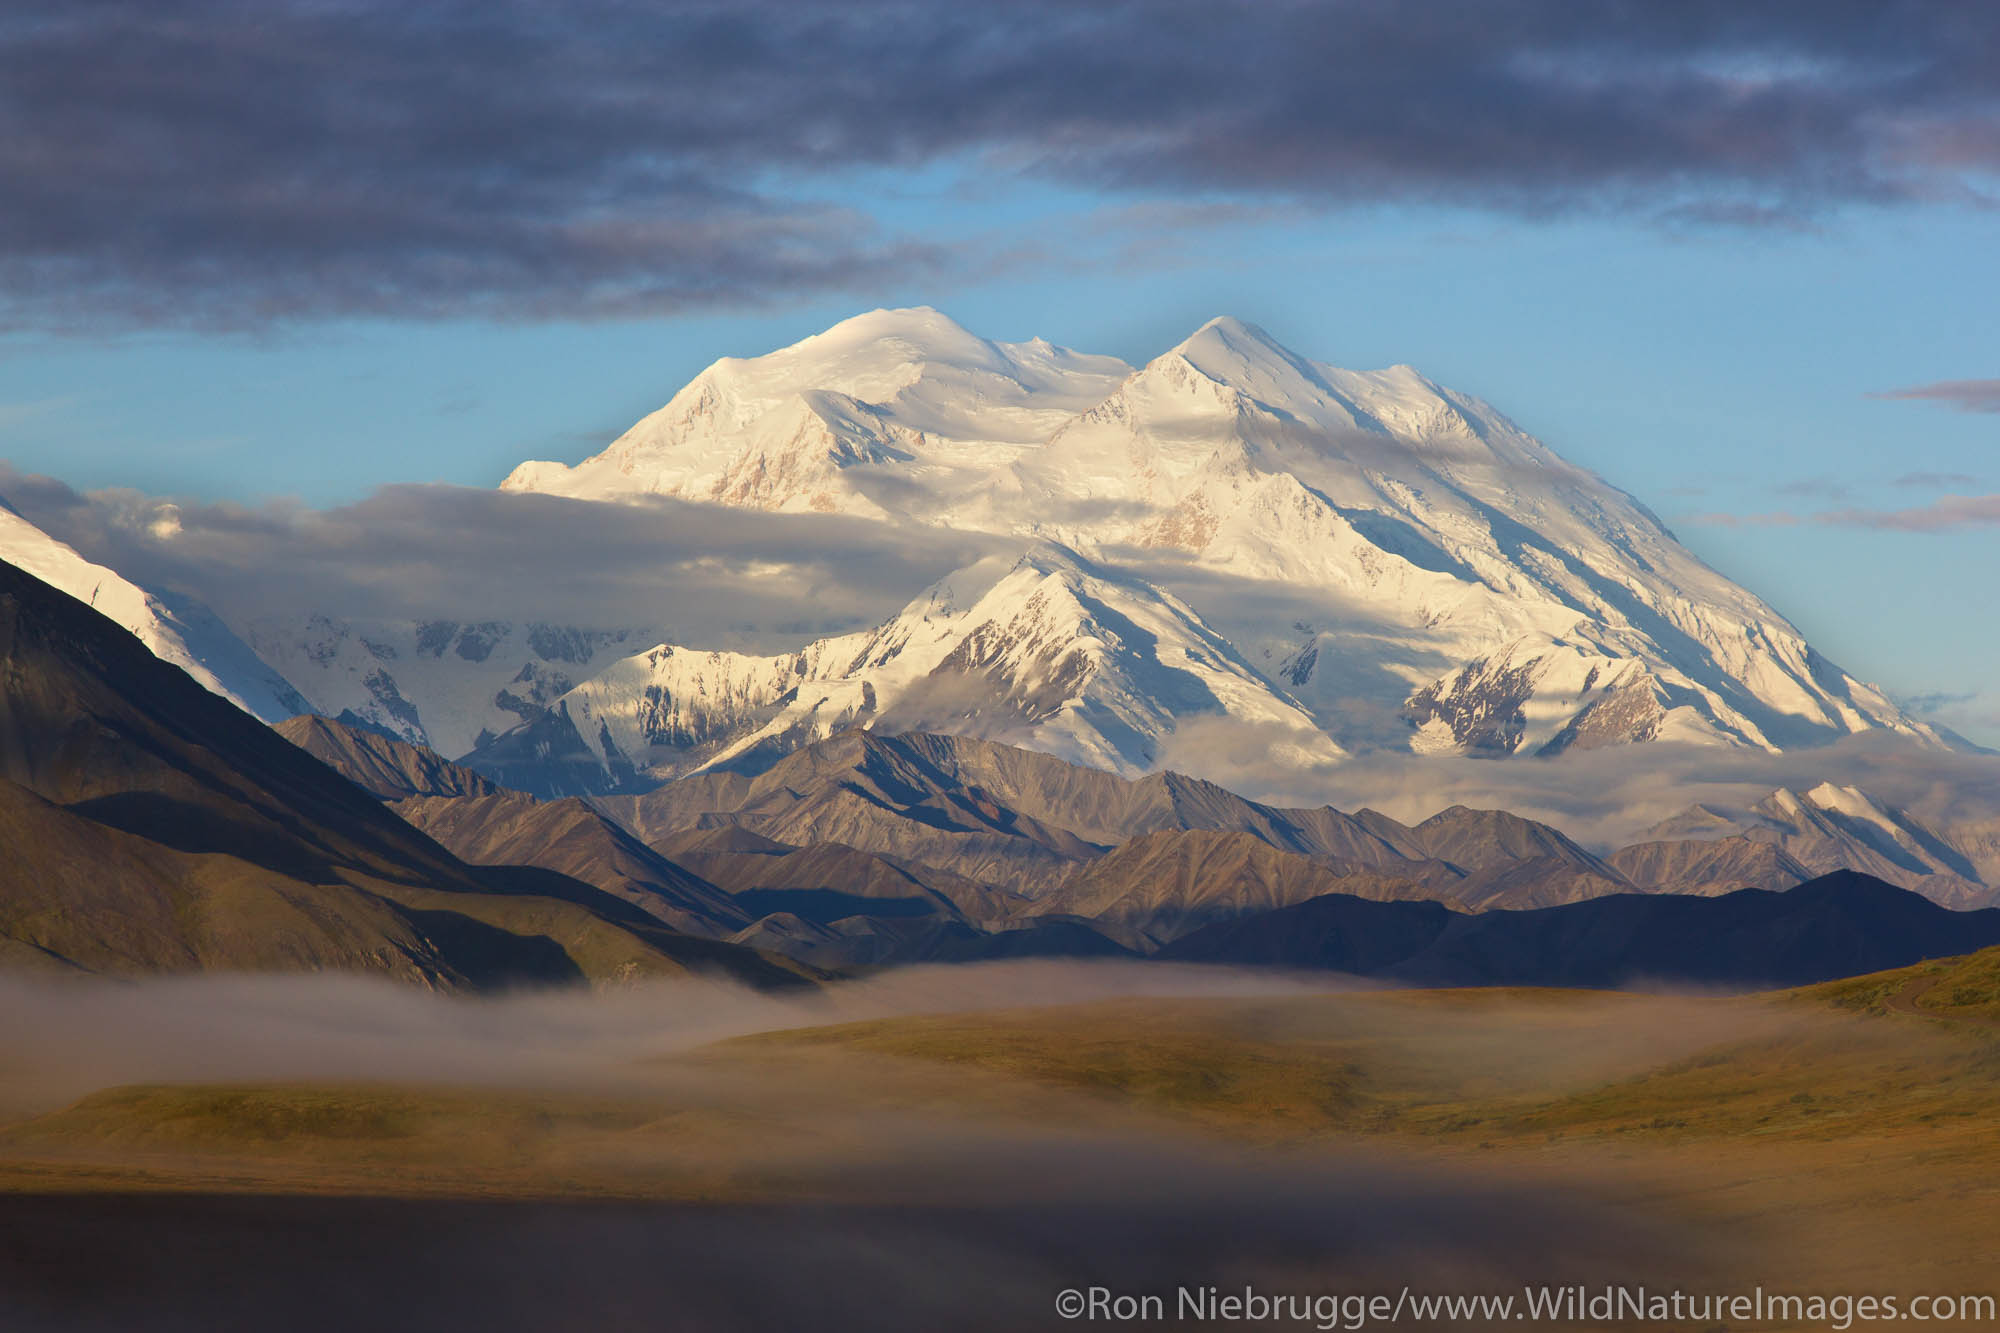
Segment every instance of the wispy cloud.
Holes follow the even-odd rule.
[[[896,529],[829,515],[772,515],[666,500],[620,505],[438,485],[385,487],[359,503],[319,511],[283,500],[253,506],[154,496],[127,489],[80,493],[53,479],[16,473],[0,464],[0,495],[45,531],[138,582],[191,592],[236,625],[302,608],[353,619],[520,618],[586,626],[671,630],[676,641],[696,646],[778,651],[811,637],[876,624],[932,581],[989,553],[985,539],[925,528]]]
[[[8,430],[18,426],[64,412],[79,401],[73,396],[60,396],[40,399],[9,402],[0,402],[0,431]]]
[[[1774,753],[1655,741],[1643,747],[1612,747],[1528,762],[1374,751],[1306,772],[1253,743],[1276,735],[1207,723],[1178,730],[1163,766],[1201,771],[1201,775],[1243,794],[1281,805],[1374,808],[1411,824],[1454,804],[1504,810],[1545,821],[1593,847],[1608,849],[1639,840],[1651,825],[1698,802],[1731,809],[1756,803],[1780,785],[1803,791],[1824,781],[1857,785],[1887,802],[1941,823],[1965,816],[1982,817],[2000,801],[2000,761],[1994,755],[1943,750],[1877,731],[1847,738],[1832,745]],[[1941,706],[1930,716],[1947,726],[1990,737],[1995,724],[1988,695],[1983,716],[1977,700]]]
[[[1946,495],[1926,505],[1897,509],[1847,509],[1816,515],[1816,521],[1837,525],[1915,532],[1936,532],[1968,527],[2000,525],[2000,494],[1983,495]]]
[[[1913,695],[1899,696],[1897,702],[1907,711],[1922,715],[1932,715],[1970,703],[1981,697],[1977,691],[1958,692],[1933,691]]]
[[[987,266],[995,257],[899,233],[852,175],[959,162],[990,178],[1044,178],[1134,201],[1192,198],[1312,207],[1439,201],[1524,215],[1603,211],[1692,226],[1807,226],[1839,206],[1965,198],[2000,175],[1998,18],[1990,6],[1923,0],[1888,7],[1818,2],[1574,5],[1558,0],[1447,0],[1415,12],[1390,0],[1221,6],[1202,0],[1036,0],[976,6],[734,0],[632,5],[612,1],[450,0],[416,6],[379,0],[25,0],[0,20],[0,323],[24,327],[240,323],[359,314],[430,318],[620,317],[857,288]]]
[[[1774,494],[1836,501],[1847,499],[1851,494],[1851,488],[1846,484],[1827,477],[1801,478],[1773,486]]]
[[[1906,711],[1926,719],[1934,725],[1990,745],[2000,737],[2000,697],[1988,691],[1972,690],[1968,691],[1933,691],[1898,697],[1898,702]]]
[[[1705,512],[1686,515],[1679,522],[1694,526],[1737,528],[1774,527],[1791,527],[1807,521],[1802,515],[1784,511],[1750,514],[1738,514],[1726,512]]]
[[[2000,413],[2000,379],[1969,379],[1940,381],[1922,385],[1873,393],[1867,396],[1879,399],[1933,401],[1962,412],[1977,413]]]
[[[1773,511],[1757,513],[1702,512],[1683,515],[1677,520],[1690,526],[1729,528],[1783,528],[1808,524],[1915,532],[1938,532],[1969,527],[2000,525],[2000,494],[1978,495],[1947,494],[1925,505],[1896,508],[1851,507],[1813,512]],[[1934,486],[1972,479],[1955,474],[1911,474],[1893,483],[1900,486]],[[1824,491],[1804,491],[1834,499],[1849,492],[1844,486]]]
[[[1904,474],[1894,479],[1891,484],[1900,487],[1932,489],[1942,489],[1954,487],[1968,487],[1977,484],[1978,479],[1966,473],[1917,471]]]

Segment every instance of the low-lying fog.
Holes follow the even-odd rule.
[[[767,994],[708,979],[651,983],[620,989],[564,989],[475,996],[436,994],[388,981],[341,975],[207,975],[124,981],[54,981],[0,977],[0,1009],[10,1020],[0,1032],[0,1110],[61,1105],[95,1089],[131,1083],[331,1080],[528,1085],[624,1077],[636,1062],[751,1033],[902,1015],[1062,1004],[1121,997],[1300,995],[1339,988],[1341,980],[1202,967],[1120,962],[1024,961],[965,966],[908,968],[815,991]]]
[[[1166,1294],[1185,1284],[1300,1292],[1503,1291],[1525,1282],[1696,1281],[1744,1253],[1755,1239],[1677,1219],[1623,1181],[1462,1156],[1445,1163],[1376,1141],[1261,1149],[1177,1126],[1163,1116],[1056,1089],[962,1096],[961,1071],[897,1063],[839,1049],[762,1048],[741,1062],[704,1060],[697,1048],[724,1038],[852,1020],[1090,1001],[1216,997],[1280,1000],[1338,989],[1339,979],[1111,963],[1017,962],[901,971],[807,995],[767,995],[707,982],[465,998],[346,977],[201,977],[130,982],[0,982],[0,1090],[8,1120],[63,1106],[98,1088],[141,1083],[326,1083],[657,1094],[666,1107],[607,1155],[603,1138],[578,1137],[561,1160],[600,1172],[697,1169],[719,1183],[714,1193],[654,1200],[404,1198],[312,1197],[313,1186],[126,1194],[0,1192],[0,1324],[11,1329],[244,1328],[1017,1329],[1060,1325],[1053,1302],[1068,1287]],[[1447,1034],[1422,1058],[1467,1063],[1500,1079],[1565,1079],[1691,1051],[1743,1028],[1744,1009],[1695,999],[1610,997],[1528,1010],[1482,1004],[1411,1024]],[[1271,1040],[1312,1037],[1315,1018],[1274,1003]]]

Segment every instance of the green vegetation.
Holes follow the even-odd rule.
[[[1551,1136],[1826,1136],[1884,1132],[2000,1113],[2000,1034],[1915,1031],[1899,1020],[1858,1019],[1765,1000],[1658,999],[1590,993],[1467,991],[1317,997],[1283,1002],[1173,1001],[893,1020],[747,1037],[731,1045],[747,1052],[837,1045],[875,1054],[955,1065],[1077,1089],[1258,1140],[1310,1138],[1340,1133],[1413,1136],[1427,1140],[1546,1140]]]
[[[1846,1009],[1880,1015],[1897,1012],[1982,1024],[2000,1024],[2000,947],[1958,957],[1933,960],[1910,967],[1833,982],[1795,992],[1798,997]]]
[[[735,1110],[630,1094],[375,1086],[132,1086],[95,1093],[67,1108],[0,1130],[0,1189],[42,1189],[57,1181],[81,1188],[211,1188],[376,1194],[525,1197],[622,1195],[638,1197],[738,1198],[750,1192],[723,1163],[741,1156],[744,1143],[781,1128]]]

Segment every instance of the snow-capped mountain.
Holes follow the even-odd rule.
[[[1942,827],[1909,809],[1895,806],[1856,786],[1824,782],[1803,791],[1780,787],[1752,805],[1737,809],[1697,804],[1651,829],[1646,838],[1710,841],[1739,838],[1776,847],[1810,876],[1846,869],[1856,870],[1921,893],[1949,907],[1963,909],[1991,906],[2000,895],[1989,866],[1981,867],[1979,855],[1963,845],[1970,830]]]
[[[1020,742],[1077,763],[1135,777],[1157,766],[1159,746],[1183,718],[1206,715],[1262,724],[1298,764],[1336,761],[1341,753],[1303,708],[1270,684],[1187,606],[1151,585],[1101,568],[1058,545],[1042,542],[1016,560],[989,560],[954,574],[926,590],[894,617],[872,631],[818,640],[792,653],[763,657],[663,645],[620,661],[562,696],[542,719],[481,746],[469,760],[507,782],[546,792],[646,786],[702,767],[760,770],[792,750],[852,727],[898,732],[921,730]]]
[[[308,710],[308,705],[290,683],[229,629],[213,612],[191,598],[144,589],[105,567],[86,560],[78,552],[40,530],[0,500],[0,559],[90,606],[136,636],[155,656],[180,668],[207,689],[266,722],[277,722]]]
[[[581,629],[535,622],[345,620],[318,614],[260,619],[246,627],[251,644],[298,686],[313,712],[360,723],[448,756],[459,756],[494,736],[533,719],[580,682],[639,647],[657,640],[657,631]]]
[[[1558,457],[1485,402],[1437,385],[1407,365],[1362,373],[1306,360],[1239,320],[1217,319],[1139,370],[1042,343],[996,344],[925,309],[871,312],[764,358],[719,361],[601,454],[576,465],[523,463],[504,486],[608,500],[653,493],[772,511],[832,511],[899,524],[937,524],[1018,538],[1028,561],[1001,578],[967,570],[917,602],[876,630],[755,659],[661,644],[560,698],[550,718],[497,745],[525,754],[567,723],[607,776],[627,764],[634,779],[696,762],[740,764],[846,726],[920,725],[999,737],[1125,771],[1147,767],[1187,712],[1281,725],[1288,747],[1309,718],[1313,761],[1372,747],[1503,756],[1666,739],[1780,750],[1880,728],[1943,743],[1881,693],[1828,663],[1770,606],[1699,561],[1638,501]],[[1089,674],[1060,671],[1062,635],[1096,644]],[[1107,631],[1078,582],[1141,632]],[[1203,681],[1194,706],[1166,685],[1190,677]],[[955,665],[948,707],[936,672]]]

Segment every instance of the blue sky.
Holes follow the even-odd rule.
[[[197,4],[175,28],[150,28],[147,8],[109,2],[0,27],[1,112],[17,129],[0,223],[0,458],[84,490],[118,487],[197,499],[344,505],[397,481],[490,486],[521,459],[589,454],[717,356],[762,353],[873,305],[933,303],[979,333],[1149,358],[1218,312],[1251,319],[1306,356],[1362,368],[1402,361],[1494,403],[1561,452],[1642,498],[1703,556],[1771,601],[1838,662],[1906,698],[1937,697],[1945,722],[2000,745],[2000,623],[1987,609],[2000,555],[2000,219],[1990,201],[2000,150],[1999,24],[1965,6],[1908,5],[1880,32],[1864,6],[1623,6],[1616,24],[1547,4],[1451,7],[1419,34],[1386,5],[1275,5],[1256,21],[1215,27],[1216,6],[1025,5],[984,21],[911,6],[853,5],[830,27],[809,8],[763,5],[747,28],[725,7],[680,5],[676,24],[611,32],[532,4],[440,8],[422,22],[374,5],[276,6],[254,40],[225,44],[234,8]],[[499,95],[452,81],[502,67],[525,42],[546,67]],[[693,74],[664,95],[652,59]],[[1870,396],[1954,382],[1927,399]],[[1294,48],[1340,58],[1289,68]],[[843,42],[873,66],[842,66]]]

